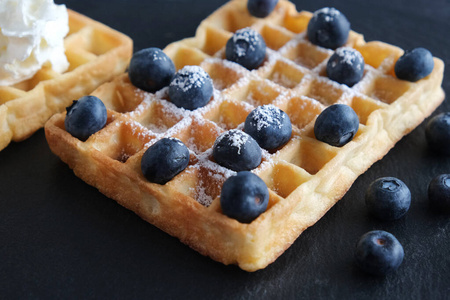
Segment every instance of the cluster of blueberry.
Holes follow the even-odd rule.
[[[275,151],[287,143],[291,137],[292,131],[292,127],[291,122],[287,114],[278,108],[272,105],[264,105],[256,108],[247,116],[244,126],[244,131],[236,130],[231,130],[224,133],[217,138],[213,148],[213,157],[217,163],[238,172],[236,176],[230,177],[224,184],[222,189],[220,198],[222,211],[226,215],[244,223],[249,223],[266,210],[269,199],[269,193],[266,184],[256,175],[248,171],[257,167],[261,161],[261,148],[271,151]]]
[[[310,21],[307,28],[307,36],[310,42],[316,45],[329,49],[336,50],[329,60],[326,67],[327,75],[330,79],[337,82],[351,87],[362,79],[364,72],[364,60],[361,54],[357,50],[347,47],[340,48],[347,42],[350,30],[350,24],[344,14],[334,8],[330,8],[326,7],[316,11]],[[417,48],[410,51],[406,51],[397,61],[394,68],[397,78],[408,81],[415,82],[429,75],[432,71],[434,67],[434,63],[432,55],[427,49],[421,48]]]
[[[292,135],[292,125],[287,114],[273,105],[266,105],[255,108],[246,118],[243,130],[230,130],[217,137],[213,147],[213,158],[217,163],[238,173],[225,181],[221,193],[221,207],[224,214],[243,223],[249,223],[266,210],[269,200],[269,191],[263,180],[249,171],[257,167],[262,161],[262,148],[268,151],[275,151],[287,143]],[[132,84],[141,89],[153,93],[167,86],[170,100],[177,106],[189,110],[194,110],[207,104],[213,96],[213,83],[208,74],[198,66],[187,66],[177,72],[171,59],[158,48],[148,48],[135,53],[129,65],[129,78]],[[310,42],[316,45],[335,50],[326,67],[327,75],[330,79],[351,87],[362,79],[364,72],[364,60],[361,54],[352,48],[342,47],[347,41],[351,25],[344,15],[334,8],[325,8],[315,12],[308,25],[307,36]],[[179,139],[165,137],[149,147],[141,159],[142,174],[151,182],[165,184],[188,166],[190,156],[188,148]],[[357,246],[356,259],[359,265],[369,273],[384,274],[395,269],[401,264],[404,254],[402,246],[393,235],[383,231],[372,231],[362,236]],[[371,212],[379,218],[391,220],[401,218],[410,207],[411,195],[406,185],[396,178],[381,178],[370,185],[366,195],[366,203]],[[354,110],[346,105],[336,104],[328,107],[316,118],[314,133],[317,139],[336,147],[343,146],[353,139],[359,127],[359,119]],[[69,133],[83,141],[106,125],[107,111],[101,100],[93,96],[84,96],[67,108],[65,127]],[[227,42],[225,51],[226,59],[237,63],[250,70],[257,68],[263,63],[266,55],[266,45],[262,36],[251,28],[244,28],[236,32]],[[395,64],[395,73],[398,78],[411,81],[416,81],[430,74],[433,68],[433,59],[430,52],[421,47],[404,53]],[[430,146],[449,155],[450,143],[450,112],[433,118],[427,126],[427,136]],[[450,174],[437,176],[429,185],[430,201],[441,210],[450,210]],[[248,0],[248,10],[254,17],[266,17],[274,8],[279,0]]]

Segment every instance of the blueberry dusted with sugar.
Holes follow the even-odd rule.
[[[395,73],[397,78],[408,81],[415,82],[429,75],[432,71],[434,67],[434,62],[432,54],[427,49],[423,48],[416,48],[409,51],[407,50],[397,61],[395,65]]]
[[[234,171],[248,171],[257,167],[260,163],[262,158],[262,154],[260,146],[258,144],[251,136],[244,132],[236,129],[232,129],[220,135],[216,140],[213,147],[213,156],[215,161],[219,164]]]
[[[268,16],[274,9],[278,2],[278,0],[249,0],[247,4],[247,7],[250,14],[255,17],[260,18],[264,18]]]
[[[325,48],[334,49],[342,46],[347,42],[350,30],[350,24],[345,15],[335,8],[325,7],[314,12],[313,16],[308,23],[307,34],[309,41],[314,44]]]
[[[65,128],[71,135],[83,141],[87,140],[89,136],[97,132],[105,126],[107,119],[107,111],[105,106],[101,100],[94,96],[84,96],[78,100],[74,100],[72,105],[66,108],[67,112],[65,120]]]
[[[428,193],[429,203],[432,208],[437,211],[445,213],[450,213],[450,174],[442,174],[435,177],[430,183],[428,187]]]
[[[266,45],[264,39],[258,32],[248,27],[239,30],[228,40],[225,51],[226,53],[226,59],[237,63],[250,70],[257,68],[261,65],[265,58],[266,52]]]
[[[445,112],[447,113],[442,113],[437,115],[430,120],[427,124],[425,132],[428,144],[434,151],[447,155],[450,155],[450,112]]]
[[[155,143],[147,149],[142,158],[141,163],[141,169],[144,176],[151,182],[163,185],[169,181],[185,169],[188,165],[190,156],[188,148],[180,140],[173,138],[163,138]]]
[[[262,213],[266,211],[269,200],[269,192],[267,186],[261,178],[254,174],[248,171],[237,172],[237,175],[229,177],[223,184],[220,199],[222,212],[229,217],[233,218],[242,223],[250,223]]]
[[[370,213],[376,217],[383,220],[396,220],[404,216],[409,209],[411,202],[411,194],[409,188],[399,179],[392,177],[384,177],[378,179],[371,183],[366,193],[365,198],[366,205]]]
[[[375,275],[382,276],[396,270],[402,263],[404,256],[404,251],[402,246],[395,236],[385,231],[377,230],[375,231],[371,231],[363,235],[358,242],[356,248],[355,257],[357,265],[365,272]]]
[[[362,79],[364,71],[364,60],[361,54],[356,50],[347,46],[342,48],[338,48],[328,61],[326,69],[327,75],[330,79],[339,83],[344,84],[350,87],[357,83]]]
[[[192,110],[205,106],[211,99],[213,92],[213,83],[209,75],[199,66],[186,66],[177,72],[170,83],[169,92],[170,101],[179,107]]]
[[[175,67],[171,59],[161,50],[157,48],[147,48],[134,53],[129,65],[128,71],[129,79],[133,85],[145,91],[153,93],[161,89],[166,86],[168,86],[175,72]]]
[[[335,104],[328,107],[324,110],[321,113],[316,119],[314,127],[314,133],[317,139],[318,140],[333,146],[339,147],[343,146],[352,140],[359,128],[359,119],[356,113],[350,106],[342,104]]]
[[[254,138],[261,147],[269,151],[274,150],[282,146],[288,142],[291,136],[292,131],[292,127],[289,116],[285,112],[273,105],[264,105],[256,108],[246,117],[244,131]]]

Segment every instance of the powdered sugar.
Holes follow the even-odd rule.
[[[171,137],[167,138],[173,141],[174,141],[181,146],[184,146],[184,143],[180,140],[177,138]]]
[[[298,83],[298,82],[292,79],[285,74],[283,73],[278,72],[274,72],[272,75],[272,81],[283,86],[287,88],[291,88],[295,87]]]
[[[196,88],[200,88],[204,85],[207,80],[211,81],[211,85],[212,83],[211,79],[209,76],[201,67],[197,66],[185,66],[183,69],[179,70],[170,84],[170,87],[175,86],[179,88],[184,92],[186,92],[191,89],[195,87]]]
[[[155,61],[167,61],[167,57],[166,55],[162,55],[162,53],[158,51],[154,51],[152,54],[152,60]]]
[[[265,105],[257,107],[252,114],[252,118],[250,122],[256,125],[257,131],[261,131],[264,128],[271,127],[271,126],[280,128],[282,127],[285,116],[280,109],[270,103],[269,105]]]
[[[127,120],[123,122],[116,123],[117,126],[120,126],[120,124],[123,124],[130,128],[133,135],[140,138],[149,137],[153,137],[153,135],[143,126],[138,122],[133,120]]]
[[[227,178],[228,178],[237,174],[233,171],[219,165],[208,158],[211,156],[211,149],[209,149],[203,153],[202,153],[197,156],[198,162],[185,172],[194,174],[198,177],[194,187],[190,189],[196,201],[205,206],[208,207],[212,202],[220,193],[220,188]]]
[[[360,52],[349,47],[341,47],[343,48],[339,48],[334,52],[341,58],[341,62],[349,65],[353,65],[356,63],[357,69],[361,71],[361,65],[357,62],[359,61],[363,61],[363,58]],[[337,62],[334,59],[332,62],[332,67],[336,67]]]
[[[242,146],[248,141],[249,137],[250,136],[242,131],[236,129],[232,129],[220,135],[216,140],[214,146],[216,147],[217,144],[225,138],[230,142],[230,146],[235,147],[238,149],[237,153],[240,154]]]
[[[325,21],[328,22],[332,22],[336,16],[340,15],[340,11],[337,10],[337,9],[330,7],[325,7],[323,8],[318,10],[314,13],[313,18],[317,19],[319,15],[325,14]]]
[[[208,195],[206,188],[203,182],[203,181],[200,180],[197,185],[196,188],[195,192],[196,196],[196,200],[201,204],[206,207],[210,206],[213,200],[212,196]]]
[[[255,46],[258,42],[260,38],[258,33],[254,30],[249,27],[235,31],[237,32],[232,37],[234,43],[236,46],[235,50],[238,57],[242,57],[245,56],[249,48],[252,52],[253,51],[255,50]],[[247,43],[239,43],[239,41],[244,41]],[[248,47],[243,47],[246,46]]]
[[[249,138],[247,134],[235,134],[231,136],[231,142],[232,140],[231,146],[239,148],[238,149],[238,154],[240,154],[241,147],[247,142],[248,138]],[[236,130],[237,131],[239,132],[240,131]]]

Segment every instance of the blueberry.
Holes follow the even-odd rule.
[[[134,54],[130,62],[128,70],[129,79],[133,85],[145,91],[153,93],[161,89],[169,84],[175,72],[175,67],[172,61],[164,52],[157,48],[148,48],[139,51]]]
[[[229,177],[224,183],[222,189],[220,199],[221,207],[224,214],[231,218],[233,218],[242,223],[250,223],[268,208],[269,197],[269,192],[267,187],[263,180],[256,175],[248,171],[237,172],[237,175]]]
[[[256,141],[249,135],[242,131],[234,129],[221,134],[216,140],[213,147],[213,156],[216,162],[221,165],[234,171],[247,171],[255,168],[260,164],[262,157],[261,149]]]
[[[177,72],[170,83],[169,92],[170,101],[177,106],[190,110],[193,110],[206,105],[210,100],[213,93],[213,83],[209,75],[199,66],[186,66]]]
[[[250,28],[244,28],[237,31],[228,41],[226,45],[226,59],[237,63],[250,70],[254,69],[260,66],[265,59],[266,51],[266,46],[265,42],[263,38],[259,33],[254,30]]]
[[[308,24],[307,31],[307,35],[310,42],[316,45],[326,48],[333,49],[333,50],[343,45],[347,42],[350,30],[350,24],[346,17],[338,9],[326,7],[314,12],[314,13]]]
[[[326,71],[327,75],[330,79],[339,83],[344,84],[350,87],[359,82],[363,76],[364,70],[364,60],[362,56],[358,51],[348,47],[344,47],[336,50],[334,54],[330,58],[327,64]]]
[[[409,51],[407,50],[397,61],[395,65],[395,73],[397,78],[408,81],[415,82],[429,75],[432,71],[434,67],[434,62],[432,54],[427,49],[421,48],[416,48]]]
[[[97,132],[105,126],[107,119],[107,111],[105,106],[101,100],[94,96],[84,96],[78,100],[74,100],[72,105],[66,108],[67,112],[65,120],[65,128],[71,135],[83,141],[87,140],[89,136]]]
[[[324,110],[321,113],[317,118],[314,127],[314,133],[317,139],[333,146],[340,147],[351,141],[358,130],[359,126],[359,118],[352,108],[343,104],[335,104],[328,107]]]
[[[402,246],[398,240],[391,234],[385,231],[376,230],[368,232],[361,237],[357,244],[356,248],[355,257],[357,265],[365,272],[375,275],[384,275],[397,269],[402,263],[404,256],[404,251]]]
[[[366,192],[365,199],[366,204],[371,214],[380,219],[385,220],[395,220],[400,218],[406,214],[410,206],[411,200],[411,194],[409,188],[399,179],[392,177],[383,177],[372,182]]]
[[[428,195],[430,206],[434,209],[438,211],[446,213],[450,213],[450,174],[442,174],[435,177],[430,183],[428,189]]]
[[[274,9],[276,5],[278,2],[278,0],[249,0],[247,4],[247,7],[250,14],[255,17],[260,18],[264,18],[268,16]]]
[[[426,132],[425,130],[427,140],[430,147],[434,150],[438,152],[443,154],[450,155],[450,112],[445,112],[447,113],[442,113],[437,115],[431,119],[428,123],[426,127]]]
[[[273,105],[264,105],[256,108],[246,117],[244,131],[254,138],[263,149],[270,150],[274,150],[282,146],[289,141],[292,131],[292,127],[289,116],[285,112]]]
[[[185,145],[180,140],[173,138],[163,138],[155,143],[146,150],[141,161],[141,169],[144,176],[151,182],[163,185],[185,169],[189,162],[189,151]]]

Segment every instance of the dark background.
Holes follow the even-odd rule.
[[[430,178],[442,173],[450,173],[450,158],[437,155],[427,148],[423,124],[397,144],[388,155],[357,179],[346,196],[314,226],[306,231],[276,262],[255,273],[247,273],[234,266],[225,266],[199,254],[117,204],[74,176],[70,169],[51,153],[46,143],[42,129],[26,141],[12,144],[0,153],[0,298],[215,298],[220,299],[243,298],[328,298],[450,299],[450,217],[431,212],[428,207],[426,191]],[[368,1],[352,0],[342,1],[296,0],[297,8],[313,11],[324,6],[335,6],[347,16],[354,30],[365,35],[366,40],[381,40],[407,49],[422,46],[448,63],[450,55],[450,2],[446,0],[386,0]],[[170,42],[194,35],[197,24],[225,1],[207,0],[118,0],[102,1],[72,0],[58,2],[123,32],[133,38],[136,50],[152,46],[163,47]],[[355,243],[362,234],[375,228],[392,232],[404,246],[405,258],[398,271],[382,279],[366,275],[354,267],[353,256]],[[396,176],[408,184],[412,194],[411,208],[405,217],[395,222],[381,222],[369,216],[364,205],[364,192],[371,181],[382,176]],[[448,99],[434,114],[450,110]],[[450,84],[444,79],[443,87],[449,94]]]

